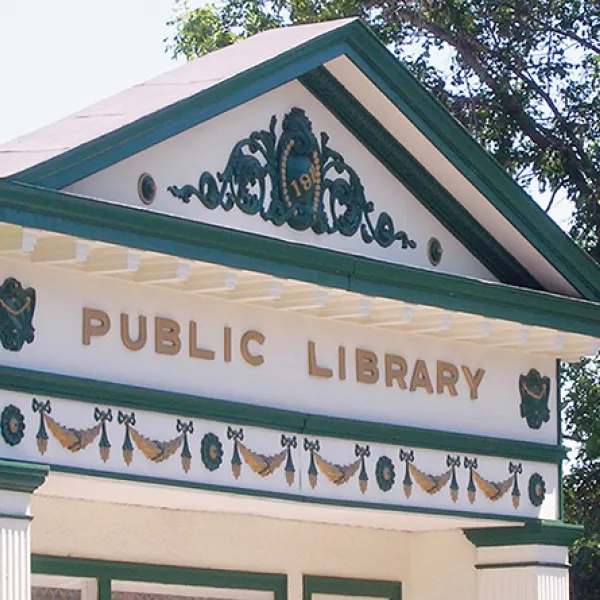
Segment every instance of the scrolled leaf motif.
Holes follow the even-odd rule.
[[[519,391],[521,396],[520,413],[522,417],[526,420],[528,426],[533,429],[540,429],[542,424],[550,420],[549,397],[551,382],[550,378],[542,375],[537,369],[531,368],[526,375],[520,375],[519,380]]]
[[[213,210],[220,207],[227,211],[237,206],[244,213],[250,215],[260,214],[263,219],[277,226],[287,225],[298,231],[310,229],[316,234],[339,234],[350,238],[360,231],[363,241],[369,244],[374,242],[386,248],[398,241],[403,249],[415,249],[417,244],[403,231],[397,231],[390,214],[382,212],[374,223],[371,216],[375,211],[374,203],[366,200],[364,188],[358,175],[339,153],[328,146],[329,136],[323,132],[319,142],[313,132],[311,123],[302,109],[293,107],[283,118],[281,136],[277,139],[276,131],[277,117],[273,116],[268,130],[258,130],[235,145],[224,170],[215,177],[208,171],[201,173],[197,188],[189,184],[181,187],[169,186],[168,191],[175,197],[188,204],[192,196],[196,196],[206,208]]]
[[[20,282],[12,277],[5,279],[0,289],[0,342],[4,349],[15,352],[20,351],[25,343],[33,343],[35,330],[32,323],[36,302],[36,291],[32,288],[23,288]]]
[[[236,206],[246,214],[253,215],[261,212],[265,202],[267,176],[272,179],[275,175],[275,132],[276,118],[272,117],[269,131],[255,131],[247,138],[242,140],[235,145],[230,154],[225,170],[216,174],[216,178],[208,171],[203,172],[199,177],[198,187],[188,184],[181,187],[170,186],[166,189],[174,196],[181,199],[185,203],[189,203],[192,196],[196,196],[205,207],[212,210],[220,207],[228,211]]]

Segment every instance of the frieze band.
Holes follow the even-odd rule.
[[[508,461],[508,478],[496,481],[484,476],[480,467],[485,458],[447,453],[438,473],[421,466],[422,451],[412,448],[399,448],[396,455],[400,463],[383,453],[375,458],[371,445],[354,442],[348,446],[348,462],[339,462],[328,457],[331,441],[304,437],[300,441],[296,435],[280,434],[278,447],[268,454],[256,451],[247,440],[244,428],[228,425],[220,434],[218,425],[208,425],[214,430],[202,432],[200,444],[192,435],[199,432],[198,423],[178,417],[173,424],[177,436],[161,440],[144,434],[138,414],[111,407],[94,407],[90,417],[91,424],[80,428],[65,425],[53,417],[53,400],[32,398],[31,411],[40,418],[34,441],[40,455],[47,454],[51,438],[72,454],[79,453],[97,441],[98,450],[103,464],[113,460],[108,425],[114,422],[122,428],[122,457],[126,467],[132,467],[137,450],[146,459],[156,464],[166,462],[179,451],[182,471],[189,476],[195,447],[199,447],[202,466],[210,473],[221,470],[225,453],[223,439],[231,444],[230,461],[232,478],[238,481],[245,466],[260,478],[269,478],[282,469],[287,486],[291,487],[297,480],[300,456],[294,451],[305,452],[308,460],[302,461],[310,488],[318,489],[321,476],[336,487],[350,485],[355,480],[362,495],[367,496],[369,487],[369,472],[374,468],[376,486],[383,492],[393,495],[398,471],[404,471],[400,489],[406,501],[412,499],[414,485],[431,497],[447,488],[452,503],[456,504],[461,494],[466,493],[469,504],[476,504],[479,491],[482,498],[495,503],[510,493],[515,511],[520,507],[519,477],[524,471],[522,462]],[[0,416],[2,437],[8,446],[15,447],[22,443],[25,435],[25,416],[18,406],[7,404]],[[535,472],[529,476],[527,491],[531,505],[537,508],[544,502],[547,484],[539,473]],[[113,427],[111,437],[116,435]]]

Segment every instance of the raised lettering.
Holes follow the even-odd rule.
[[[437,361],[437,394],[444,394],[444,388],[447,388],[451,396],[457,396],[458,394],[456,387],[456,383],[458,382],[459,376],[458,368],[452,363],[441,361]]]
[[[100,337],[106,335],[110,329],[111,323],[110,319],[107,313],[101,310],[93,309],[84,307],[82,315],[82,341],[83,345],[90,345],[92,337]]]
[[[189,326],[189,356],[195,358],[199,358],[205,360],[215,360],[215,352],[211,350],[207,349],[197,348],[197,323],[194,321],[190,321]]]
[[[379,379],[379,370],[377,366],[378,360],[377,356],[374,352],[360,348],[356,348],[355,358],[356,360],[356,378],[358,383],[375,384]]]
[[[406,360],[400,356],[392,354],[385,354],[385,381],[387,387],[393,387],[394,380],[401,390],[406,390],[407,387],[405,379],[408,372],[408,368]]]
[[[418,359],[415,363],[410,385],[410,391],[412,392],[421,388],[426,390],[428,394],[433,394],[433,388],[425,361]]]
[[[462,370],[470,390],[470,399],[474,400],[478,399],[478,389],[480,385],[485,374],[485,369],[478,368],[474,376],[468,366],[463,365],[461,368]]]
[[[346,380],[347,373],[346,372],[346,352],[344,346],[338,346],[338,372],[340,381]]]
[[[228,326],[224,326],[224,362],[231,362],[232,358],[232,329]]]
[[[121,313],[120,318],[120,334],[123,345],[128,349],[132,351],[139,351],[144,347],[147,341],[147,321],[145,316],[141,315],[138,316],[138,335],[136,340],[132,339],[129,333],[129,315],[126,313]]]
[[[181,349],[180,330],[179,324],[174,320],[162,317],[155,317],[155,352],[159,354],[172,355],[177,355]]]
[[[323,378],[333,378],[333,373],[332,369],[324,367],[319,366],[317,362],[316,353],[316,343],[313,341],[308,341],[308,365],[309,375],[311,376]]]
[[[261,366],[264,362],[264,357],[259,354],[252,354],[248,347],[250,342],[257,342],[260,346],[264,344],[266,337],[261,333],[254,330],[249,330],[243,334],[240,343],[240,348],[242,356],[247,363],[253,366]]]

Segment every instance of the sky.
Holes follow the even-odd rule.
[[[170,31],[166,23],[173,14],[176,0],[0,0],[0,144],[40,128],[125,89],[174,68],[178,65],[165,51],[164,39]],[[551,216],[563,227],[567,227],[570,214],[569,201],[556,200]],[[200,4],[203,0],[193,0],[192,6]],[[547,200],[539,197],[539,201],[544,207]]]
[[[177,63],[165,53],[163,40],[169,33],[166,23],[173,13],[176,0],[0,0],[0,143],[37,129],[125,89],[176,67]]]

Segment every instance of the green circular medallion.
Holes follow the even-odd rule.
[[[9,405],[4,408],[0,417],[0,428],[2,436],[5,442],[11,446],[19,444],[23,437],[25,428],[24,417],[19,408],[13,405]]]

